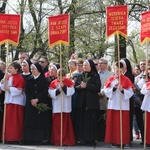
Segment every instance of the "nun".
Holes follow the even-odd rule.
[[[30,67],[32,63],[31,62],[29,59],[25,59],[27,60],[23,60],[21,64],[22,73],[21,74],[25,81],[25,83],[27,79],[28,81],[29,76],[30,78],[31,72]]]
[[[77,92],[78,92],[76,104],[76,115],[75,132],[77,144],[86,145],[91,145],[91,146],[95,145],[95,142],[97,139],[98,128],[97,130],[98,121],[97,116],[100,105],[99,104],[99,99],[98,92],[100,92],[101,84],[98,72],[97,71],[94,63],[93,60],[89,59],[87,60],[85,60],[83,64],[83,71],[84,69],[81,79],[81,83],[77,86],[75,86]]]
[[[134,75],[132,73],[132,69],[130,61],[126,58],[123,58],[119,61],[123,63],[123,72],[124,76],[128,77],[133,84],[134,84]],[[130,99],[130,145],[129,145],[130,147],[132,140],[133,142],[133,121],[134,107],[134,102],[133,95]],[[141,128],[141,132],[142,140],[144,137],[143,138],[144,135],[144,127],[143,130],[141,126],[140,130]]]
[[[23,143],[26,144],[33,144],[38,145],[45,144],[49,141],[50,135],[50,113],[48,109],[44,111],[39,111],[37,108],[38,105],[42,103],[48,105],[48,84],[44,76],[44,74],[42,74],[42,69],[39,63],[37,62],[33,64],[32,64],[30,68],[31,68],[31,72],[32,74],[28,80],[27,79],[25,91],[26,95],[25,117],[24,130]]]

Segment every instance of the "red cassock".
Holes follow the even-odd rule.
[[[24,106],[16,104],[11,103],[7,103],[6,106],[6,111],[5,128],[5,141],[18,141],[22,140],[23,133],[23,129],[24,113]],[[15,88],[23,90],[24,88],[25,83],[23,77],[21,75],[17,74],[13,75],[11,76],[13,76],[12,83],[12,87],[16,87]],[[11,97],[12,96],[8,97],[11,98]]]
[[[146,144],[150,144],[150,112],[146,112]]]
[[[73,127],[71,118],[70,113],[71,112],[62,112],[62,119],[61,117],[61,113],[53,113],[52,116],[52,132],[51,143],[57,146],[60,146],[61,144],[61,120],[62,122],[62,145],[70,146],[75,145],[75,139]],[[67,78],[66,77],[63,81],[63,84],[67,86],[68,87],[74,86],[73,85],[74,83],[70,80]],[[59,84],[59,83],[58,79],[54,79],[56,80],[52,81],[49,87],[49,88],[53,89],[56,89],[58,84]]]
[[[70,113],[62,113],[62,145],[66,145],[68,146],[75,145],[75,139],[72,123],[70,115]],[[60,144],[61,138],[61,114],[59,113],[53,113],[52,120],[52,134],[51,143],[57,146],[60,146],[61,142]]]
[[[5,141],[18,141],[22,140],[23,133],[23,129],[24,113],[24,106],[13,104],[6,104],[6,119],[5,134]]]
[[[150,122],[150,112],[146,111],[146,144],[150,144],[150,126],[149,128]],[[150,79],[146,84],[146,89],[149,90],[150,90]]]
[[[107,114],[106,127],[105,142],[108,143],[117,144],[121,144],[120,131],[120,111],[116,110],[113,110],[109,109],[108,111],[107,109]],[[122,111],[122,144],[129,144],[130,142],[130,130],[129,115],[129,111]]]

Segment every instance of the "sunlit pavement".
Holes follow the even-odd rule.
[[[118,149],[122,149],[120,148],[111,148],[111,145],[109,144],[107,144],[103,142],[98,142],[97,141],[96,146],[64,146],[60,147],[51,145],[43,145],[39,146],[33,145],[18,145],[6,144],[2,144],[1,142],[0,146],[0,150],[5,150],[3,149],[10,150],[107,150]],[[139,144],[142,141],[138,140],[134,140],[132,143],[132,147],[131,145],[130,149],[135,150],[143,150],[144,148],[144,146]]]

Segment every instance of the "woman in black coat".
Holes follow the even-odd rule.
[[[121,59],[122,64],[123,62],[124,68],[124,75],[129,78],[132,83],[134,84],[134,75],[132,73],[132,69],[130,61],[126,58],[122,58],[124,59]],[[130,99],[130,142],[134,141],[133,140],[133,116],[134,108],[134,104],[133,95]]]
[[[31,68],[32,76],[27,80],[26,85],[26,90],[25,88],[26,96],[26,100],[25,115],[24,134],[23,142],[24,142],[28,144],[44,144],[44,142],[48,142],[50,138],[50,114],[49,110],[47,110],[43,112],[38,111],[37,106],[37,105],[41,103],[48,104],[48,83],[43,74],[42,75],[42,70],[41,66],[37,63],[33,64],[32,63]]]
[[[95,141],[97,140],[97,125],[98,121],[97,116],[97,112],[99,109],[99,101],[98,92],[100,92],[101,85],[100,78],[95,66],[94,62],[90,59],[89,60],[85,60],[83,64],[84,71],[82,76],[81,78],[81,82],[79,85],[75,86],[77,92],[78,92],[76,104],[76,118],[75,133],[77,142],[84,145],[95,145]]]

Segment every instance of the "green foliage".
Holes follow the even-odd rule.
[[[88,78],[88,73],[85,73],[83,77],[83,82],[86,82],[84,83],[89,82],[87,81],[91,78],[89,76]]]
[[[54,16],[63,13],[63,14],[68,13],[70,14],[70,47],[65,47],[62,49],[62,53],[63,67],[69,59],[71,54],[77,52],[82,58],[89,57],[96,58],[100,58],[105,56],[109,56],[111,60],[114,60],[115,41],[111,40],[107,40],[106,37],[106,6],[110,6],[116,5],[118,1],[104,0],[106,1],[96,0],[79,0],[81,1],[74,0],[70,1],[62,0],[48,0],[50,1],[42,0],[30,0],[27,4],[27,0],[17,1],[17,2],[10,1],[6,2],[12,7],[8,8],[19,14],[20,13],[22,18],[21,31],[21,35],[19,45],[17,48],[10,48],[12,58],[18,59],[18,57],[14,55],[18,55],[17,51],[26,51],[32,57],[36,56],[37,57],[43,54],[47,55],[50,61],[54,61],[59,62],[59,58],[60,51],[58,46],[51,48],[48,47],[48,25],[47,21],[49,16]],[[141,12],[147,11],[147,6],[150,6],[149,2],[144,1],[140,0],[140,1],[131,0],[123,1],[122,0],[119,2],[123,2],[129,6],[129,20],[139,22]],[[135,36],[131,36],[130,39],[133,44],[129,43],[127,47],[129,49],[129,53],[127,49],[127,54],[133,62],[137,62],[142,57],[146,54],[142,52],[142,47],[138,46],[139,41],[139,37]],[[134,32],[139,34],[139,27],[138,30]],[[130,54],[131,50],[134,55]],[[131,34],[131,31],[128,33]]]
[[[38,110],[38,114],[39,114],[46,111],[50,109],[47,104],[42,103],[38,103],[40,104],[37,104],[36,109]]]

